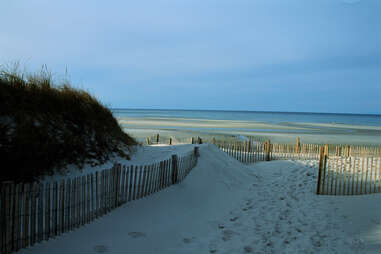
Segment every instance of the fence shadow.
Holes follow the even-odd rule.
[[[174,155],[169,159],[148,165],[134,166],[127,166],[116,164],[113,168],[104,170],[79,177],[72,178],[52,183],[28,183],[14,184],[10,182],[3,182],[0,186],[1,190],[0,207],[0,253],[6,254],[58,236],[66,232],[72,231],[99,218],[120,206],[128,202],[142,198],[155,193],[174,184],[181,182],[197,164],[198,152],[198,146],[192,152],[180,157]]]

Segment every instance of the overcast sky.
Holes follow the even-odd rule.
[[[87,89],[111,107],[128,108],[207,109],[360,113],[381,113],[381,0],[375,0],[195,0],[112,1],[78,0],[53,1],[48,0],[0,0],[0,64],[18,60],[33,70],[45,63],[58,77],[65,73],[66,66],[75,86]]]

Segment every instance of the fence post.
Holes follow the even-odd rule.
[[[169,145],[172,145],[172,137],[170,137],[169,140]]]
[[[62,180],[61,182],[59,192],[60,190],[59,198],[60,196],[59,207],[59,229],[58,234],[64,233],[64,224],[65,204],[65,180]]]
[[[194,155],[197,157],[199,157],[200,153],[199,155],[199,147],[197,146],[195,147],[194,148]]]
[[[178,167],[177,163],[178,161],[178,157],[175,153],[173,156],[172,154],[172,184],[176,184],[177,183],[178,173]]]
[[[156,143],[159,144],[159,134],[157,134],[156,137]]]
[[[148,137],[147,136],[146,141],[147,145],[150,145],[150,138]]]
[[[23,232],[22,241],[23,239],[22,247],[24,248],[28,246],[29,246],[29,222],[30,216],[29,207],[30,191],[29,184],[27,183],[25,184],[24,184],[23,203],[24,212]]]
[[[215,144],[216,142],[215,137],[212,137],[212,144],[216,145]]]
[[[118,203],[119,197],[119,193],[120,185],[119,187],[120,181],[120,172],[121,164],[116,164],[115,163],[113,172],[114,178],[114,201],[113,208],[115,208],[119,206],[119,201]]]
[[[266,150],[265,148],[266,152],[266,156],[265,160],[268,161],[270,161],[270,156],[271,142],[269,138],[268,141],[266,143]]]
[[[35,231],[36,233],[36,200],[37,184],[35,181],[32,185],[31,183],[31,193],[30,197],[31,203],[31,208],[30,213],[31,211],[30,228],[30,246],[32,246],[35,244],[36,236]]]
[[[1,253],[5,253],[5,249],[6,241],[5,242],[6,229],[5,206],[5,187],[3,182],[0,186],[0,200],[1,204],[0,211],[0,249]]]
[[[12,231],[10,225],[9,226],[10,220],[10,204],[11,194],[10,190],[11,188],[10,186],[14,183],[10,181],[6,181],[1,184],[1,198],[0,231],[1,229],[0,236],[1,236],[0,243],[1,244],[0,249],[1,253],[10,253],[10,247],[12,243],[10,239],[11,239],[11,235],[10,235]]]
[[[300,138],[298,135],[297,140],[297,153],[299,154],[301,149],[300,148]]]
[[[329,147],[327,143],[324,148],[324,155],[328,156],[329,154]]]
[[[194,137],[191,137],[191,144],[194,144]]]
[[[320,147],[319,156],[319,164],[318,175],[317,190],[316,194],[318,195],[321,194],[321,182],[322,174],[323,162],[323,158],[324,154],[323,147]]]

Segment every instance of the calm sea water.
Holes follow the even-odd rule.
[[[165,110],[131,109],[113,109],[112,111],[115,116],[119,118],[127,117],[140,118],[174,118],[199,119],[222,120],[231,120],[252,121],[270,123],[275,123],[275,124],[288,122],[290,123],[294,122],[298,123],[302,122],[307,123],[327,123],[372,126],[381,126],[381,115],[351,114],[316,113],[306,113],[284,112],[269,112],[247,111],[226,111],[204,110]]]

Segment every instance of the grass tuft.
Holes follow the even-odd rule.
[[[133,138],[123,132],[117,121],[112,114],[110,109],[101,103],[93,96],[84,90],[73,88],[67,80],[59,84],[55,84],[51,74],[45,66],[39,73],[27,73],[19,72],[17,67],[12,69],[3,67],[0,71],[0,154],[2,167],[0,181],[10,180],[20,182],[37,180],[41,175],[51,175],[58,172],[69,164],[75,164],[81,167],[86,163],[97,161],[99,165],[107,161],[112,154],[128,157],[124,150],[137,144]]]

